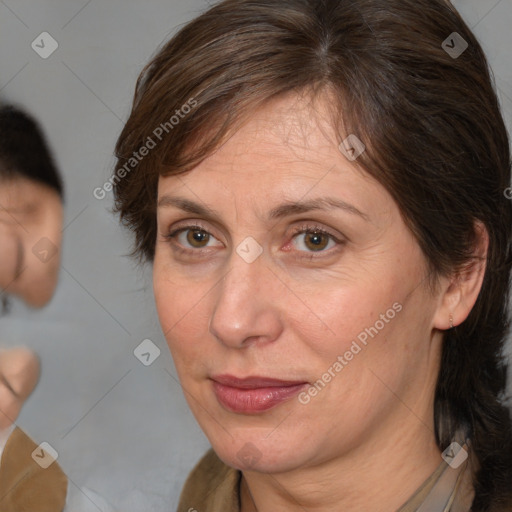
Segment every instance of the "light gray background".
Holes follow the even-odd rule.
[[[174,368],[158,324],[153,303],[150,272],[139,269],[126,257],[130,240],[110,212],[112,195],[100,202],[92,196],[93,189],[106,181],[112,168],[114,144],[130,108],[136,77],[155,49],[187,21],[208,6],[205,0],[0,0],[0,100],[21,103],[42,122],[66,181],[66,208],[62,272],[58,292],[47,309],[33,313],[17,303],[9,318],[2,319],[1,341],[4,345],[26,344],[40,353],[44,370],[38,388],[27,403],[18,422],[34,439],[48,441],[59,453],[59,461],[74,484],[96,490],[124,512],[174,510],[183,481],[208,444],[189,411],[175,377]],[[512,124],[512,0],[457,0],[457,6],[482,43],[492,65],[509,129]],[[161,347],[161,355],[150,367],[144,367],[133,355],[134,348],[147,337]],[[59,49],[45,61],[31,49],[32,41],[45,30],[59,42]]]

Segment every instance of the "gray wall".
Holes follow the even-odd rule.
[[[26,344],[41,353],[43,371],[41,382],[22,412],[19,424],[39,441],[46,440],[59,451],[59,460],[75,485],[92,487],[125,512],[173,510],[186,473],[209,445],[186,407],[154,310],[149,272],[137,269],[127,256],[130,241],[109,212],[111,195],[99,202],[91,191],[105,182],[114,161],[112,154],[116,138],[129,111],[135,81],[139,71],[158,46],[180,26],[207,6],[205,0],[6,0],[0,1],[0,100],[21,103],[41,120],[65,177],[67,193],[63,256],[60,287],[50,306],[39,312],[30,312],[17,303],[10,318],[2,319],[2,344]],[[509,129],[512,123],[512,0],[459,0],[454,3],[474,29],[490,59]],[[161,356],[147,368],[133,356],[133,349],[146,337],[161,347]],[[32,42],[42,32],[47,30],[60,45],[54,54],[43,60],[31,47]]]

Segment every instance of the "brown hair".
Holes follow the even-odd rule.
[[[446,332],[435,399],[436,436],[441,451],[448,446],[459,428],[468,429],[480,468],[476,476],[473,511],[498,511],[512,506],[512,429],[509,409],[503,405],[507,371],[502,352],[508,327],[507,304],[512,258],[512,204],[502,194],[510,183],[510,151],[508,138],[484,53],[471,31],[447,0],[225,0],[188,24],[160,50],[139,76],[132,112],[116,145],[118,161],[114,175],[116,206],[122,220],[135,234],[135,253],[149,260],[153,259],[156,236],[156,200],[159,175],[187,172],[213,152],[260,104],[285,93],[331,93],[333,120],[340,141],[353,132],[366,144],[366,150],[356,162],[390,191],[408,225],[416,237],[435,276],[459,271],[470,262],[475,240],[475,221],[482,222],[490,237],[485,278],[477,302],[464,324]],[[442,41],[448,40],[453,48],[454,31],[469,45],[461,55],[450,55]],[[127,166],[139,148],[148,147],[151,141],[154,145],[146,156]],[[179,117],[179,123],[170,122],[171,115]]]

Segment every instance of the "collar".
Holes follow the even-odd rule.
[[[461,442],[455,441],[443,452],[443,460],[438,467],[406,502],[395,512],[469,512],[474,495],[472,478],[476,465],[470,447],[470,442],[457,437]],[[183,488],[177,512],[190,512],[196,510],[203,512],[240,512],[240,492],[241,472],[224,464],[213,451],[209,450],[192,471],[189,476]]]

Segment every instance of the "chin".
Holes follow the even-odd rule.
[[[288,438],[286,442],[276,437],[276,439],[262,437],[262,432],[248,433],[235,439],[229,438],[220,440],[212,439],[211,444],[216,454],[224,463],[241,471],[253,471],[274,474],[288,472],[304,465],[309,458],[303,444],[298,440],[294,442]]]

